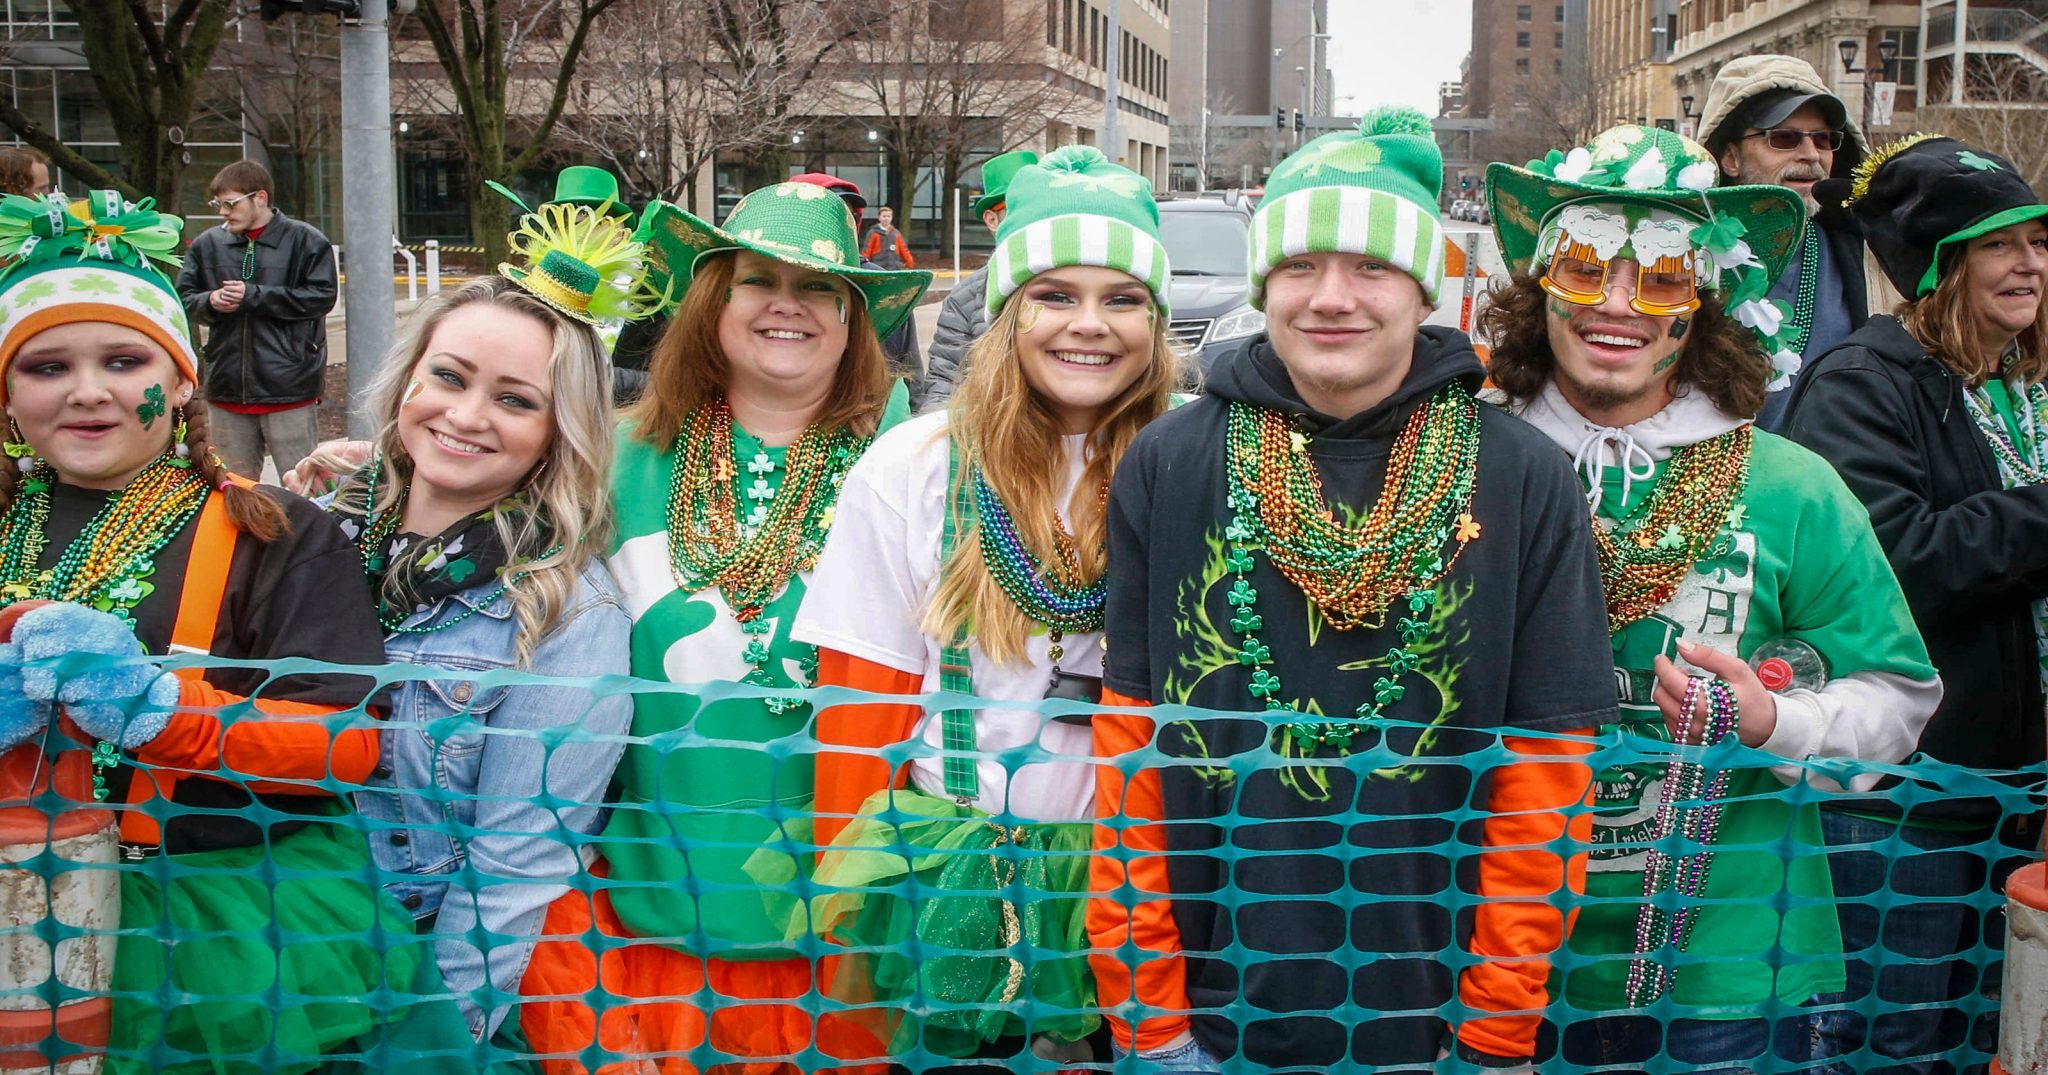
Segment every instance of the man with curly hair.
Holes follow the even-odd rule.
[[[1773,369],[1764,349],[1783,350],[1784,305],[1767,297],[1806,219],[1797,195],[1779,186],[1713,187],[1713,158],[1672,132],[1629,125],[1523,169],[1495,163],[1488,172],[1496,236],[1514,273],[1479,325],[1494,347],[1490,373],[1512,409],[1572,456],[1594,521],[1621,705],[1621,751],[1596,780],[1586,896],[1557,967],[1564,981],[1563,1054],[1568,1064],[1640,1064],[1661,1056],[1686,1070],[1733,1071],[1816,1060],[1814,997],[1841,989],[1845,972],[1815,799],[1842,786],[1798,763],[1813,756],[1895,762],[1910,752],[1941,695],[1940,683],[1866,514],[1825,460],[1753,425]],[[1719,742],[1730,736],[1788,764],[1670,752],[1662,742]],[[1674,1020],[1622,1014],[1667,996],[1680,1006]]]

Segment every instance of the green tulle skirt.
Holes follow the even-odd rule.
[[[234,1073],[355,1070],[408,1073],[476,1071],[478,1054],[460,1010],[444,992],[429,940],[416,937],[411,916],[377,885],[363,835],[336,823],[316,822],[269,845],[172,856],[123,865],[120,926],[113,976],[114,1008],[107,1071],[125,1074],[166,1071]],[[329,1053],[360,1054],[360,1059],[337,1062]]]
[[[1078,1042],[1098,1026],[1093,978],[1086,960],[1085,912],[1092,827],[1085,823],[1051,823],[1001,828],[980,811],[910,789],[871,796],[821,859],[813,880],[826,894],[812,900],[812,926],[820,936],[852,951],[833,961],[824,986],[833,1001],[902,1012],[889,1048],[899,1056],[921,1044],[929,1053],[962,1058],[1000,1037],[1025,1034]]]

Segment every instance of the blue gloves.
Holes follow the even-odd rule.
[[[48,726],[52,707],[48,702],[32,699],[25,693],[21,648],[16,642],[0,643],[0,751],[5,751],[36,736]]]
[[[165,729],[181,695],[177,679],[146,659],[148,655],[126,622],[111,614],[73,604],[53,604],[28,611],[16,622],[12,637],[24,662],[69,658],[57,664],[19,669],[24,694],[33,702],[58,703],[81,729],[96,739],[130,751],[149,743]]]

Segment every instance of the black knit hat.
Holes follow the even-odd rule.
[[[2048,216],[2048,209],[2008,160],[1945,136],[1915,135],[1880,149],[1858,168],[1849,203],[1871,249],[1890,281],[1906,296],[1916,298],[1935,288],[1943,249],[2021,222]],[[1816,187],[1816,197],[1826,202],[1829,191]]]

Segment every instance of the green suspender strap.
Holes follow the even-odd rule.
[[[979,796],[974,715],[972,710],[949,709],[941,712],[943,753],[942,764],[946,794],[962,805],[972,805]],[[978,517],[975,501],[967,483],[961,480],[959,443],[949,438],[948,487],[951,507],[944,515],[940,561],[942,571],[957,546],[959,531],[973,524]],[[964,624],[942,648],[940,686],[945,693],[972,694],[972,675],[966,630]]]

